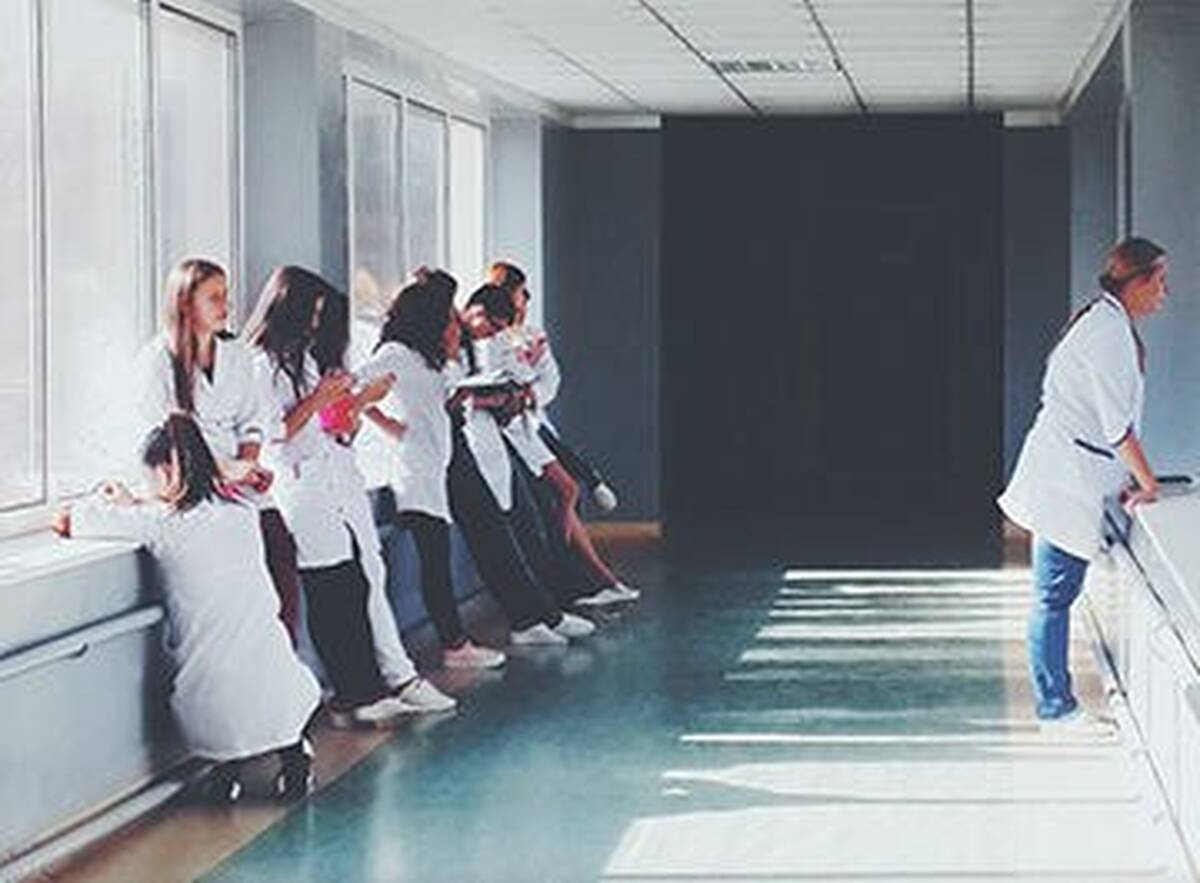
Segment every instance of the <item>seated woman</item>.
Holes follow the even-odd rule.
[[[187,747],[196,754],[222,763],[214,778],[216,796],[235,801],[241,791],[237,761],[274,750],[280,755],[277,794],[286,799],[301,797],[312,788],[311,749],[304,732],[321,698],[315,678],[295,656],[287,630],[278,618],[279,602],[266,563],[256,507],[236,501],[220,484],[217,465],[196,424],[188,416],[174,415],[148,435],[141,458],[149,471],[149,496],[139,499],[118,483],[106,483],[101,497],[81,501],[60,512],[54,527],[60,535],[84,538],[129,538],[143,543],[158,562],[168,620],[168,650],[175,669],[170,700]]]
[[[576,510],[579,494],[578,485],[539,434],[538,402],[536,398],[537,364],[523,349],[523,337],[517,319],[516,299],[506,290],[494,285],[484,285],[472,295],[467,307],[476,311],[472,326],[475,359],[480,370],[499,371],[522,384],[522,393],[500,411],[504,434],[521,464],[538,483],[553,489],[556,503],[545,512],[547,520],[557,528],[548,532],[553,542],[564,545],[571,558],[584,569],[592,583],[573,603],[585,606],[600,606],[636,600],[640,594],[620,581],[597,552]]]
[[[474,397],[468,393],[450,394],[459,354],[459,323],[453,303],[457,282],[442,271],[421,271],[416,282],[401,291],[389,309],[376,353],[358,372],[360,380],[370,382],[381,376],[395,376],[398,382],[391,394],[371,415],[397,438],[399,454],[393,477],[400,527],[412,529],[421,559],[423,597],[443,645],[445,664],[458,667],[489,667],[504,662],[502,653],[469,643],[459,617],[449,571],[448,523],[451,517],[458,523],[486,586],[496,596],[513,630],[513,644],[559,643],[594,632],[594,626],[582,618],[563,613],[530,570],[503,514],[494,502],[464,434],[463,423],[472,420]],[[452,425],[450,410],[460,418]]]

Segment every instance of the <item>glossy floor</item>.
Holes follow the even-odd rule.
[[[1120,741],[1089,738],[1048,741],[1030,720],[1023,664],[1025,581],[1021,578],[822,574],[817,580],[782,570],[695,572],[650,560],[637,573],[647,590],[644,603],[607,621],[597,637],[574,648],[515,652],[506,672],[460,687],[463,707],[454,717],[424,721],[383,741],[362,762],[205,873],[208,881],[448,881],[761,881],[1190,880],[1185,858],[1127,749]],[[1086,701],[1100,707],[1098,677],[1087,649],[1078,641],[1074,662]]]

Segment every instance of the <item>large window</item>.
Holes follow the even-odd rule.
[[[480,126],[456,118],[449,121],[449,153],[450,165],[449,188],[449,264],[453,273],[469,287],[482,276],[485,259],[485,130]]]
[[[347,96],[350,159],[350,248],[355,315],[363,323],[377,323],[391,296],[412,272],[421,265],[448,269],[460,281],[460,293],[465,297],[481,281],[486,257],[485,210],[486,129],[482,125],[402,97],[354,77],[348,79]]]
[[[236,50],[235,35],[226,29],[174,11],[164,11],[159,28],[157,127],[158,137],[159,181],[160,265],[164,272],[184,257],[199,255],[212,258],[233,271],[238,261],[237,203]]]
[[[146,275],[144,237],[147,166],[145,152],[147,94],[143,5],[133,0],[52,0],[45,5],[47,60],[45,148],[47,270],[49,466],[51,496],[77,492],[129,458],[135,447],[128,382],[132,361],[144,336]]]
[[[351,227],[353,268],[352,281],[356,316],[362,321],[379,322],[390,298],[402,281],[405,267],[400,153],[401,101],[397,97],[354,79],[349,81],[347,97],[350,130]]]
[[[0,300],[0,534],[44,523],[44,506],[131,466],[138,433],[130,381],[133,359],[153,328],[159,275],[179,255],[198,252],[215,257],[237,272],[236,34],[153,0],[3,0],[0,4],[0,257],[6,272],[5,293]]]
[[[0,300],[0,428],[0,510],[37,502],[42,495],[43,473],[39,404],[36,388],[38,384],[38,329],[35,293],[35,186],[33,152],[34,85],[33,12],[30,0],[8,0],[0,5],[0,264],[5,270],[5,291]]]
[[[419,104],[409,103],[407,116],[405,180],[409,218],[408,231],[409,262],[412,268],[421,266],[442,267],[446,266],[445,232],[446,168],[447,136],[445,115]]]

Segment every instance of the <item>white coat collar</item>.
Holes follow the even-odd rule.
[[[1132,322],[1132,319],[1122,301],[1114,295],[1106,291],[1101,291],[1101,299],[1105,301],[1122,313],[1126,319]]]

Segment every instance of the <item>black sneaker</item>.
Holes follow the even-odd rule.
[[[202,792],[206,799],[212,802],[222,804],[234,804],[242,797],[243,787],[238,775],[238,770],[236,764],[226,763],[217,766],[209,775],[204,782]]]
[[[306,737],[296,744],[280,751],[281,769],[276,779],[276,795],[280,800],[288,802],[299,800],[312,793],[315,787],[315,776],[312,769],[314,754],[311,743]]]

